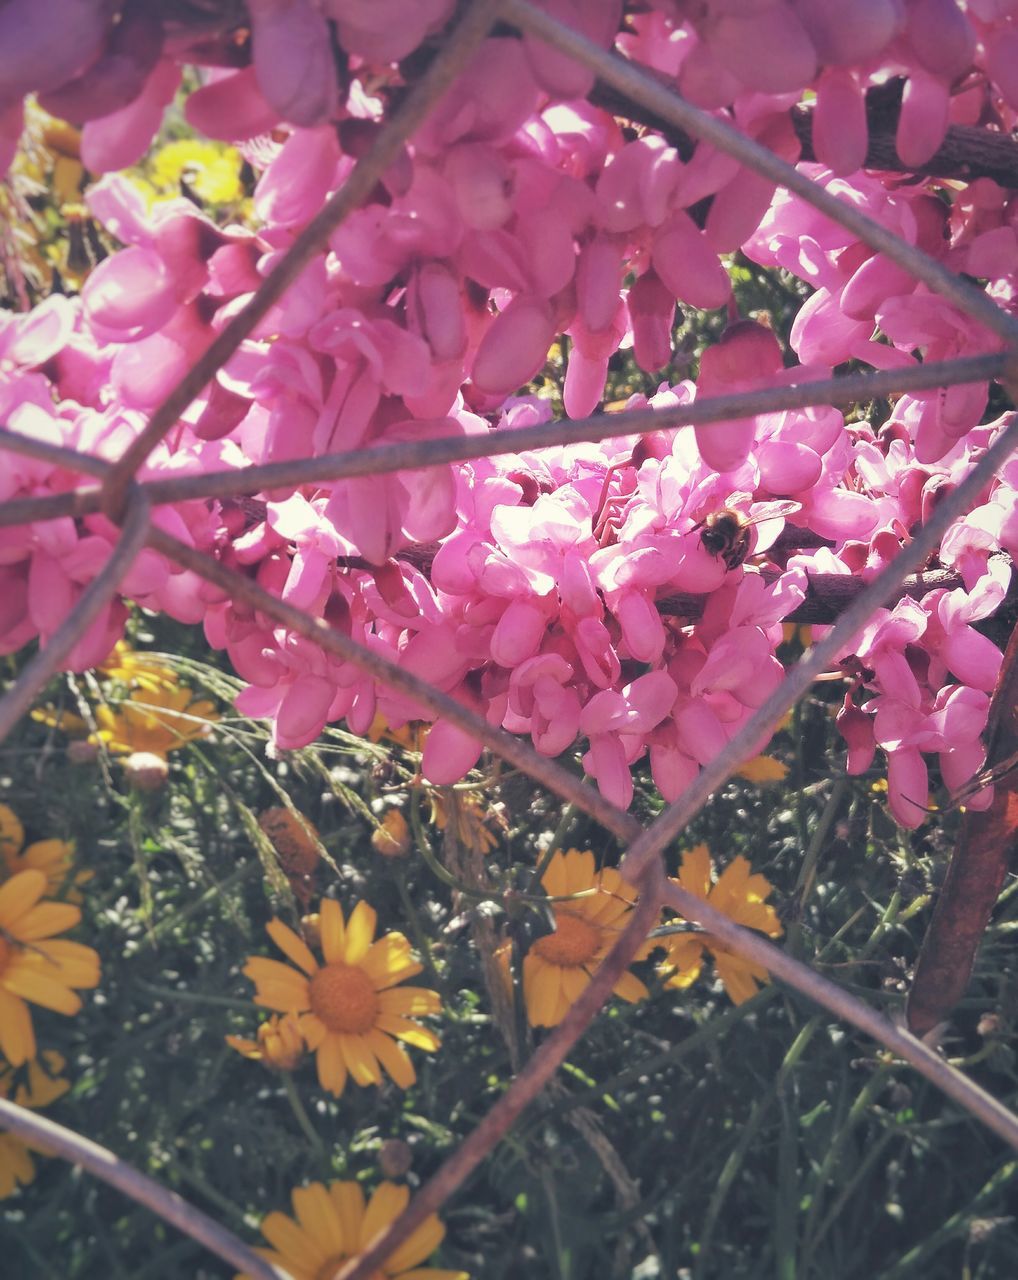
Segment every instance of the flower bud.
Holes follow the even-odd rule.
[[[379,1167],[385,1179],[394,1179],[404,1177],[412,1166],[412,1150],[406,1142],[398,1139],[383,1140],[379,1153]]]
[[[168,777],[169,767],[166,759],[151,752],[133,752],[125,761],[125,775],[130,786],[134,789],[145,792],[154,792],[162,789]]]

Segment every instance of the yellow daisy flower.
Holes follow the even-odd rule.
[[[109,678],[131,688],[126,698],[117,698],[94,708],[96,734],[90,734],[87,722],[76,714],[47,707],[39,708],[32,712],[33,718],[75,737],[83,736],[93,743],[100,739],[111,753],[154,757],[165,762],[169,752],[185,746],[188,742],[208,735],[211,722],[220,718],[212,701],[197,697],[189,687],[181,685],[175,671],[155,655],[134,651],[121,643],[100,670]]]
[[[259,1026],[254,1040],[232,1035],[225,1036],[226,1043],[247,1058],[262,1062],[267,1068],[278,1071],[293,1071],[299,1064],[306,1050],[296,1014],[288,1014],[282,1017],[271,1016],[267,1021]]]
[[[284,1013],[296,1013],[304,1039],[316,1056],[319,1082],[324,1089],[339,1097],[350,1075],[358,1085],[380,1084],[386,1072],[400,1088],[408,1088],[417,1079],[414,1068],[400,1040],[432,1053],[441,1046],[436,1034],[410,1019],[441,1012],[439,993],[418,987],[396,989],[402,982],[422,971],[422,965],[412,959],[409,941],[396,931],[374,941],[377,913],[365,902],[357,903],[346,922],[337,901],[325,898],[321,905],[318,921],[324,964],[319,963],[304,940],[276,918],[267,925],[268,933],[297,969],[271,959],[252,956],[242,970],[258,988],[254,1003]]]
[[[551,898],[594,890],[588,897],[552,904],[556,929],[532,944],[523,960],[523,993],[530,1025],[550,1027],[558,1025],[587,985],[626,923],[626,917],[636,899],[636,891],[611,867],[596,873],[593,852],[573,850],[555,852],[542,878],[542,885]],[[615,994],[632,1003],[648,996],[647,987],[633,973],[625,972],[613,988]]]
[[[75,851],[74,843],[53,838],[31,843],[26,848],[24,828],[19,818],[9,806],[0,803],[0,880],[8,879],[21,870],[34,869],[41,871],[46,876],[46,893],[55,895],[65,886],[72,874]],[[91,878],[93,872],[81,870],[73,874],[73,883],[76,887]],[[74,901],[80,900],[80,894],[73,887],[67,896]]]
[[[17,1105],[35,1109],[47,1106],[68,1091],[71,1082],[58,1077],[66,1064],[61,1054],[49,1049],[42,1056],[46,1064],[45,1071],[37,1058],[28,1063],[26,1083],[18,1085],[13,1094],[13,1100]],[[39,1150],[13,1134],[0,1132],[0,1200],[12,1195],[19,1185],[28,1185],[36,1175],[31,1152]],[[14,1079],[14,1069],[0,1066],[0,1097],[9,1098]]]
[[[783,931],[774,908],[765,901],[774,889],[764,875],[752,873],[750,862],[740,855],[736,857],[712,884],[712,859],[705,843],[684,852],[678,880],[682,888],[705,901],[738,924],[757,930],[770,937],[779,937]],[[672,934],[662,941],[668,954],[660,969],[666,987],[683,989],[691,985],[701,973],[704,950],[711,953],[719,977],[733,1002],[738,1005],[757,993],[758,984],[770,981],[766,969],[738,955],[708,934]]]
[[[74,927],[80,921],[80,909],[72,904],[40,901],[46,889],[46,877],[41,870],[31,869],[19,872],[0,887],[0,1052],[16,1067],[36,1055],[36,1041],[27,1001],[70,1016],[80,1011],[81,1001],[72,988],[93,988],[99,984],[99,955],[90,947],[53,936]]]
[[[276,1211],[265,1216],[260,1229],[273,1248],[256,1250],[270,1263],[282,1269],[294,1280],[332,1280],[344,1266],[359,1255],[383,1229],[402,1213],[410,1199],[408,1187],[382,1182],[366,1204],[362,1188],[354,1181],[313,1184],[292,1191],[294,1219]],[[373,1275],[381,1280],[469,1280],[466,1272],[416,1266],[434,1252],[446,1232],[437,1215],[431,1215],[398,1247]]]
[[[104,675],[130,686],[152,689],[177,687],[178,682],[177,673],[171,666],[154,653],[134,650],[125,641],[118,641],[112,654],[99,668]]]
[[[18,816],[9,805],[0,804],[0,879],[7,879],[24,870],[34,869],[46,876],[46,893],[58,893],[72,875],[74,861],[74,844],[68,840],[37,840],[28,845],[24,844],[24,828]],[[80,870],[73,875],[74,884],[82,884],[92,877],[92,873]],[[71,891],[68,896],[74,901],[81,901],[81,893]]]
[[[111,752],[125,754],[144,753],[154,755],[165,760],[169,752],[184,746],[190,741],[207,736],[210,722],[218,719],[214,704],[207,699],[196,699],[191,689],[179,685],[135,689],[117,706],[103,705],[96,707],[95,716],[100,736]]]

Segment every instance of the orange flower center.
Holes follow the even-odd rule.
[[[560,908],[555,910],[556,928],[554,933],[544,936],[534,944],[534,952],[548,963],[568,968],[584,966],[592,960],[600,948],[602,941],[600,930],[581,915]]]
[[[364,1034],[374,1026],[378,1012],[378,998],[368,975],[359,967],[336,963],[321,967],[309,980],[311,1009],[332,1033]]]

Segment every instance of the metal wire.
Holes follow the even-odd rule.
[[[664,880],[661,852],[818,673],[936,545],[943,532],[1018,440],[1018,418],[1002,433],[965,481],[943,501],[916,540],[850,605],[830,634],[805,656],[744,729],[667,812],[646,830],[562,767],[488,723],[467,707],[268,593],[249,580],[171,538],[150,523],[150,506],[421,467],[572,442],[604,439],[683,425],[701,425],[814,404],[845,405],[876,395],[1013,376],[1018,324],[984,293],[835,196],[718,118],[695,109],[652,75],[590,42],[524,0],[474,0],[453,35],[342,188],[306,230],[248,304],[168,396],[117,464],[0,430],[0,447],[103,481],[65,494],[12,500],[0,508],[0,526],[104,511],[125,523],[112,557],[43,651],[27,665],[0,705],[0,737],[25,710],[115,592],[134,557],[145,543],[337,655],[415,698],[587,813],[630,847],[622,869],[642,890],[628,927],[560,1028],[548,1036],[500,1101],[394,1223],[342,1272],[342,1280],[365,1280],[426,1216],[442,1203],[493,1147],[551,1076],[601,1007],[664,902],[723,942],[911,1062],[923,1075],[1017,1149],[1017,1118],[925,1046],[792,957]],[[709,398],[670,410],[612,414],[518,430],[394,445],[219,473],[135,482],[134,477],[150,451],[301,271],[335,226],[364,199],[425,113],[450,84],[498,16],[565,51],[634,101],[795,193],[979,321],[1006,346],[994,354]],[[220,1254],[255,1276],[273,1274],[222,1229],[238,1252]],[[0,1101],[0,1124],[28,1133],[22,1110]],[[157,1196],[144,1201],[158,1213],[190,1231]],[[83,1138],[62,1153],[105,1175],[81,1156]]]

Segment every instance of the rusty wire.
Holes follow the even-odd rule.
[[[0,1128],[8,1129],[47,1154],[57,1155],[83,1168],[143,1204],[233,1266],[243,1267],[252,1280],[280,1280],[280,1273],[234,1235],[181,1197],[118,1158],[114,1153],[52,1120],[0,1097]]]
[[[743,417],[815,406],[845,406],[891,394],[985,381],[1006,374],[1009,355],[997,352],[865,374],[853,374],[706,397],[685,405],[602,414],[576,420],[564,419],[528,427],[371,446],[359,450],[209,472],[136,482],[153,504],[248,494],[293,485],[383,474],[487,457],[687,426],[710,427]],[[0,527],[65,516],[80,517],[102,509],[105,487],[96,485],[61,494],[10,500],[0,507]],[[79,471],[104,478],[112,465],[98,458],[0,429],[0,448],[43,459],[68,468],[76,455],[84,459]]]
[[[461,703],[260,588],[251,580],[170,537],[151,522],[151,506],[426,466],[571,442],[593,440],[822,404],[842,405],[893,392],[1015,376],[1018,323],[983,293],[716,117],[700,112],[650,74],[583,38],[524,0],[474,0],[448,41],[341,188],[289,250],[255,295],[157,409],[117,464],[0,430],[0,449],[26,454],[102,482],[66,494],[13,500],[0,507],[0,527],[102,510],[124,522],[121,537],[106,565],[44,649],[25,668],[0,705],[0,737],[27,708],[116,590],[140,549],[146,544],[331,652],[408,694],[588,814],[630,848],[622,869],[642,892],[626,929],[563,1024],[547,1037],[502,1098],[393,1223],[341,1272],[341,1280],[365,1280],[393,1250],[462,1183],[542,1089],[599,1010],[665,903],[730,947],[899,1055],[1017,1150],[1018,1118],[922,1043],[813,970],[664,879],[662,851],[817,675],[935,547],[945,529],[1018,442],[1018,417],[1001,434],[959,488],[942,502],[918,537],[855,599],[826,637],[808,652],[746,726],[655,823],[646,829],[555,762],[487,722]],[[752,390],[666,410],[613,414],[482,436],[458,436],[201,475],[136,482],[135,476],[155,446],[322,245],[332,229],[368,195],[375,182],[499,17],[567,52],[628,98],[800,196],[987,327],[1003,351],[897,370]],[[5,1103],[0,1122],[54,1145],[50,1122]],[[187,1223],[141,1192],[128,1175],[114,1184],[194,1235]],[[253,1255],[237,1240],[233,1261]],[[59,1153],[76,1161],[72,1143]],[[266,1274],[245,1259],[249,1274]]]

